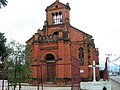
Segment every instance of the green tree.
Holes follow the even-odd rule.
[[[8,53],[9,49],[10,48],[7,48],[6,44],[6,40],[7,40],[4,35],[5,34],[0,32],[0,59],[2,62],[7,55],[8,57],[9,51]]]
[[[8,79],[11,85],[14,86],[14,90],[15,90],[17,84],[18,86],[19,84],[19,90],[21,89],[21,82],[26,82],[24,81],[29,82],[31,79],[31,71],[30,66],[31,68],[31,62],[30,62],[31,60],[29,58],[30,49],[26,46],[19,43],[17,43],[14,41],[13,41],[9,43],[8,46],[11,50],[9,51],[11,51],[9,55],[5,60],[4,62],[5,66],[5,68],[4,68],[8,77]]]
[[[2,5],[3,6],[5,6],[3,7],[7,6],[8,1],[6,0],[0,0],[0,9]]]

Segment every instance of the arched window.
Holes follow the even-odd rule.
[[[59,19],[60,17],[59,21],[60,19],[59,23],[62,23],[62,12],[59,12]]]
[[[58,31],[57,31],[52,34],[57,36],[58,35]]]
[[[53,23],[54,24],[61,24],[62,22],[62,12],[58,12],[60,13],[57,12],[56,13],[52,13]]]
[[[58,31],[55,31],[53,34],[53,38],[56,39],[58,38],[58,33],[59,35]]]
[[[84,50],[81,46],[78,50],[79,59],[80,61],[80,65],[84,65]]]
[[[50,61],[55,59],[54,55],[50,54],[47,54],[45,57],[46,62],[47,61]]]

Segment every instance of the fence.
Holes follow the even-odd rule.
[[[78,60],[74,57],[72,57],[71,62],[72,69],[71,67],[72,71],[71,69],[72,77],[72,90],[80,90],[80,67],[79,69],[80,65],[79,60]]]
[[[66,79],[68,80],[64,79],[59,79],[63,82],[61,84],[65,84],[64,85],[60,85],[60,82],[59,84],[57,84],[59,83],[54,81],[54,83],[52,82],[47,83],[44,81],[46,81],[43,76],[42,71],[43,71],[45,66],[47,65],[45,64],[32,65],[32,67],[37,68],[38,70],[38,77],[33,79],[33,81],[30,85],[30,83],[22,83],[20,84],[18,83],[15,88],[12,84],[11,86],[7,81],[4,81],[4,86],[2,89],[2,85],[1,83],[0,86],[1,84],[0,88],[1,86],[0,90],[80,90],[80,70],[79,66],[80,66],[79,62],[76,58],[72,57],[71,58],[71,63],[58,64],[52,63],[53,64],[48,64],[49,66],[49,70],[51,67],[53,71],[49,73],[48,74],[49,77],[47,78],[51,81],[55,79],[55,80],[58,81],[60,80],[57,80],[56,79],[54,76],[54,70],[53,68],[58,66],[59,67],[64,65],[64,67],[69,68],[71,68],[70,71],[71,69],[70,73],[71,71],[70,75],[71,73],[71,78],[70,80]],[[2,81],[0,82],[2,83]]]

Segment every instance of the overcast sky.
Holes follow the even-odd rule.
[[[65,4],[68,2],[69,3],[71,8],[70,15],[70,21],[71,25],[93,36],[93,37],[95,41],[96,48],[99,48],[99,54],[100,64],[104,64],[105,60],[106,54],[112,54],[112,55],[109,60],[113,60],[120,56],[120,0],[58,0],[61,2]],[[46,18],[46,14],[45,10],[47,6],[51,5],[55,0],[8,0],[8,6],[4,7],[5,8],[0,9],[0,32],[6,33],[5,34],[6,38],[9,40],[13,39],[14,40],[23,44],[36,33],[39,28],[42,29],[43,27],[44,22]],[[116,64],[120,65],[120,60],[117,61]]]

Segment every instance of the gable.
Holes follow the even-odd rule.
[[[31,45],[33,41],[33,37],[30,38],[30,39],[26,41],[27,46],[28,45]]]
[[[68,8],[70,9],[69,5],[66,4],[66,5],[60,2],[56,1],[45,9],[47,10],[45,11],[57,9]]]
[[[88,38],[90,38],[88,39],[92,38],[92,36],[76,28],[72,26],[69,27],[71,27],[70,32],[70,34],[71,42],[82,41]]]
[[[80,30],[72,26],[70,27],[77,31],[83,34],[84,36],[92,38],[92,36],[91,35]]]

